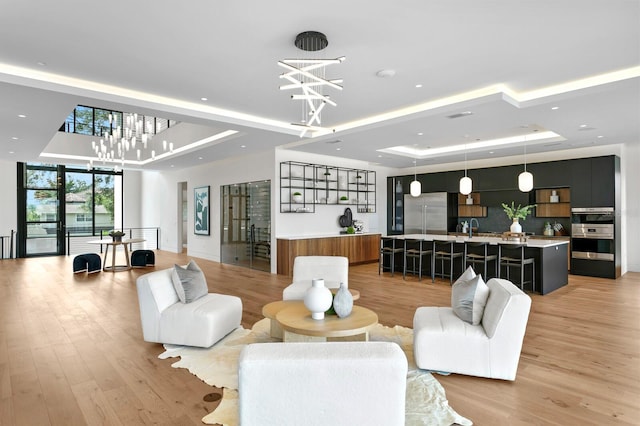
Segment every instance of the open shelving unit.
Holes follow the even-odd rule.
[[[487,207],[480,204],[480,193],[475,193],[471,192],[468,196],[462,194],[458,194],[458,217],[487,217]],[[473,200],[473,204],[465,204],[468,197]]]
[[[571,217],[570,188],[553,188],[551,189],[538,189],[535,191],[536,209],[535,211],[536,217],[549,217],[554,218],[567,217]],[[558,198],[558,202],[550,202],[553,191],[555,191]]]
[[[280,162],[280,212],[287,213],[314,213],[316,205],[326,205],[341,204],[356,207],[358,213],[376,213],[376,173],[373,171],[291,161]]]

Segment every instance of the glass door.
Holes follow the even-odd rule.
[[[269,272],[271,267],[271,229],[270,222],[271,202],[270,197],[271,185],[269,180],[221,186],[221,262]]]
[[[24,237],[19,240],[23,242],[23,249],[26,256],[59,255],[64,254],[63,215],[61,211],[63,207],[60,201],[64,196],[62,177],[57,167],[30,167],[24,170],[24,193],[26,210],[25,215],[25,228]]]

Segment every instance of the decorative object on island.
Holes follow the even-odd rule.
[[[333,300],[333,296],[330,290],[325,286],[324,279],[312,279],[312,285],[306,292],[304,298],[304,305],[311,313],[312,320],[320,320],[324,319],[325,312],[332,306]]]
[[[209,226],[209,213],[210,209],[209,198],[209,186],[204,186],[194,188],[194,233],[200,235],[210,235]]]
[[[342,79],[325,79],[325,67],[334,64],[339,64],[345,60],[344,56],[333,59],[317,59],[308,57],[300,59],[283,59],[277,63],[287,71],[279,76],[291,83],[280,86],[280,90],[300,89],[301,93],[292,95],[290,99],[302,101],[302,124],[294,123],[292,124],[302,126],[301,138],[309,131],[319,130],[314,124],[319,126],[321,122],[321,112],[325,105],[330,104],[334,107],[338,105],[327,95],[323,94],[323,88],[327,86],[337,90],[342,90]],[[315,31],[305,31],[297,35],[294,43],[297,48],[307,52],[316,52],[325,48],[329,44],[325,34]]]
[[[559,201],[559,195],[558,195],[556,190],[552,190],[552,193],[550,197],[550,203],[558,203]]]
[[[533,175],[527,171],[526,166],[526,157],[527,139],[525,134],[524,143],[524,171],[518,175],[518,186],[520,191],[525,192],[530,192],[533,188]]]
[[[422,192],[421,185],[420,181],[417,180],[417,160],[414,159],[414,181],[411,182],[410,187],[410,192],[411,196],[416,197],[418,197],[421,193]]]
[[[341,318],[349,316],[353,308],[353,296],[345,285],[341,281],[339,289],[335,295],[333,299],[333,308],[336,314]]]
[[[509,218],[512,219],[512,224],[510,228],[511,233],[522,233],[522,227],[519,222],[519,219],[526,220],[526,218],[531,212],[536,205],[537,204],[522,206],[519,204],[516,208],[513,200],[510,206],[502,202],[503,209]]]
[[[123,232],[114,230],[110,232],[109,233],[108,235],[112,237],[114,243],[115,242],[120,242],[122,241],[122,237],[126,234]]]
[[[292,199],[294,203],[302,203],[303,199],[302,194],[299,192],[294,192],[292,195]]]
[[[349,202],[349,198],[346,196],[341,196],[339,199],[339,203],[344,204],[348,204]]]

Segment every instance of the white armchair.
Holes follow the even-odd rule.
[[[189,303],[181,303],[172,281],[172,269],[165,269],[142,275],[136,281],[144,340],[150,342],[202,347],[210,347],[240,325],[242,314],[242,303],[240,298],[233,296],[214,293],[209,293]]]
[[[487,282],[489,294],[480,325],[473,325],[460,319],[450,307],[421,307],[417,309],[414,318],[414,353],[417,366],[423,369],[514,381],[515,379],[532,299],[508,280],[493,278]]]
[[[283,300],[300,300],[304,299],[305,292],[311,287],[312,280],[320,278],[324,279],[326,288],[339,288],[342,281],[348,289],[348,258],[339,256],[298,256],[294,259],[293,274],[293,282],[283,290]]]

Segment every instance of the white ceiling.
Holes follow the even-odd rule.
[[[529,153],[607,144],[640,143],[640,4],[637,0],[501,1],[456,0],[442,1],[408,0],[393,2],[373,0],[325,1],[313,6],[292,0],[264,1],[233,0],[173,2],[113,0],[98,4],[67,0],[40,2],[23,0],[3,2],[0,18],[0,159],[83,164],[87,161],[40,158],[41,153],[84,155],[90,151],[91,138],[70,138],[66,143],[55,137],[66,116],[79,104],[175,119],[184,124],[171,135],[179,145],[227,130],[237,130],[235,136],[146,165],[144,169],[183,167],[239,155],[248,150],[270,149],[276,146],[367,161],[391,167],[410,167],[413,159],[377,150],[402,145],[421,149],[443,147],[549,130],[561,135],[558,142],[527,143]],[[338,105],[323,109],[324,136],[301,139],[295,122],[301,118],[301,105],[280,88],[278,60],[306,55],[292,44],[297,33],[308,30],[323,31],[330,43],[321,53],[323,58],[347,57],[344,63],[327,68],[328,78],[344,78],[344,91],[325,90]],[[468,151],[469,160],[522,154],[523,142],[514,145]],[[460,152],[418,159],[418,165],[461,161],[464,154]],[[375,74],[381,70],[395,70],[395,77],[381,78]],[[446,116],[467,111],[473,114],[452,120]]]

